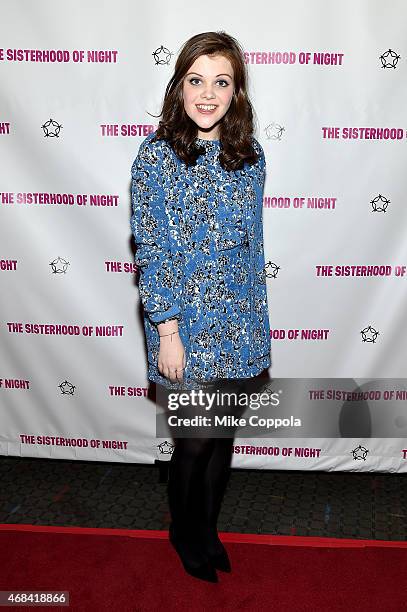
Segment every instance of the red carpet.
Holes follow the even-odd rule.
[[[49,609],[88,611],[178,611],[205,610],[219,608],[224,610],[323,611],[368,611],[401,612],[407,609],[407,543],[280,536],[221,534],[231,558],[232,574],[219,573],[220,583],[211,584],[198,581],[185,573],[175,552],[169,544],[167,532],[32,526],[28,525],[0,525],[0,590],[64,590],[70,592],[70,606]]]

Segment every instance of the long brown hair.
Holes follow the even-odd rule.
[[[253,164],[257,161],[258,156],[252,144],[253,128],[253,109],[247,91],[248,77],[242,48],[237,40],[223,31],[201,33],[192,37],[183,44],[175,65],[174,73],[167,85],[161,112],[158,117],[162,116],[153,140],[166,140],[171,146],[178,157],[188,165],[195,164],[197,157],[204,152],[204,147],[195,144],[198,132],[197,126],[187,114],[184,108],[183,97],[183,79],[194,62],[201,55],[217,56],[221,55],[227,58],[231,63],[234,75],[234,93],[228,110],[219,124],[219,138],[221,147],[219,158],[221,166],[228,171],[242,169],[245,162]]]

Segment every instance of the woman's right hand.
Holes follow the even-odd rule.
[[[165,327],[170,325],[174,321],[169,321],[168,323],[160,325],[159,333],[160,335],[160,347],[158,357],[158,369],[160,373],[174,383],[183,381],[183,373],[186,363],[185,349],[178,333],[169,334],[177,329],[178,325],[176,322],[176,327],[172,326],[165,331]]]

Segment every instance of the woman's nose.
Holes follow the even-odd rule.
[[[203,97],[208,98],[214,98],[215,96],[215,94],[213,90],[213,86],[211,85],[207,85],[204,89],[203,94],[202,92]]]

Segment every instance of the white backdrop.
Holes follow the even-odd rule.
[[[147,463],[171,457],[171,438],[155,438],[155,403],[147,397],[146,356],[130,233],[130,167],[142,140],[156,125],[163,95],[182,42],[198,32],[222,29],[238,38],[246,52],[252,101],[257,115],[257,136],[266,153],[267,169],[264,204],[264,228],[272,338],[272,378],[319,379],[317,390],[330,378],[329,388],[349,388],[349,381],[360,379],[371,389],[380,388],[381,400],[346,408],[362,424],[353,435],[339,439],[343,401],[330,401],[319,391],[318,409],[331,415],[330,433],[316,431],[315,436],[236,439],[232,466],[287,469],[407,471],[406,402],[402,393],[406,367],[406,267],[407,261],[405,189],[406,147],[406,6],[405,2],[301,0],[220,3],[208,0],[203,7],[184,1],[142,3],[120,0],[62,2],[47,0],[7,2],[0,0],[0,272],[1,294],[0,333],[0,454]],[[308,390],[296,395],[295,411],[310,414]],[[344,275],[340,266],[376,266],[365,275],[356,267]],[[391,400],[392,409],[387,413],[385,400]]]

